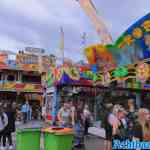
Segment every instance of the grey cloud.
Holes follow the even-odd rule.
[[[35,0],[17,0],[11,1],[11,6],[9,0],[1,0],[0,5],[0,41],[4,37],[10,37],[3,40],[10,40],[11,42],[15,41],[15,45],[19,45],[26,46],[31,43],[36,46],[42,47],[46,49],[48,53],[54,52],[54,50],[59,48],[60,32],[59,30],[60,26],[63,26],[65,34],[65,43],[66,55],[73,58],[79,58],[83,50],[83,45],[81,45],[82,40],[81,36],[83,32],[87,32],[87,45],[94,44],[99,42],[99,38],[94,28],[92,23],[80,7],[78,3],[74,0],[63,0],[59,1],[51,0],[47,1]],[[95,4],[97,9],[104,20],[109,29],[109,30],[112,35],[114,40],[130,25],[137,19],[146,14],[149,10],[150,3],[149,0],[128,0],[124,1],[118,0],[93,0],[94,4]]]

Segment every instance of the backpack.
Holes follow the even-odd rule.
[[[101,110],[100,116],[101,122],[101,126],[102,128],[106,128],[106,127],[108,123],[108,116],[109,114],[107,110],[103,110],[102,112]]]

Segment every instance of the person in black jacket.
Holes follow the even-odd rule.
[[[6,110],[5,111],[7,115],[8,119],[8,124],[5,128],[4,131],[3,142],[5,146],[6,144],[6,140],[8,139],[9,146],[9,150],[12,150],[13,148],[12,137],[12,133],[15,132],[15,110],[13,109],[11,104],[7,104]]]
[[[8,124],[8,118],[5,112],[4,111],[3,105],[1,103],[0,105],[0,150],[5,150],[6,148],[4,143],[1,144],[1,142],[4,137],[4,132],[5,128]]]
[[[110,103],[108,104],[107,104],[103,107],[105,107],[103,111],[103,115],[104,115],[102,120],[102,124],[105,130],[106,135],[105,144],[105,150],[110,150],[112,146],[111,144],[112,138],[112,134],[113,130],[112,126],[109,122],[109,117],[112,112],[113,106],[114,105]]]

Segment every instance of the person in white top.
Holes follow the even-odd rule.
[[[70,109],[70,104],[69,106],[68,102],[64,102],[63,106],[61,107],[58,113],[58,120],[61,127],[68,127],[72,126],[72,113]]]
[[[8,117],[7,117],[7,114],[5,113],[2,105],[0,106],[0,143],[3,136],[3,133],[5,128],[8,125]],[[2,145],[0,145],[0,150],[5,150],[6,148],[4,147],[4,143],[3,146]],[[1,144],[1,143],[0,144]]]
[[[69,104],[71,112],[72,122],[73,127],[75,124],[75,117],[76,109],[73,103],[73,101],[70,101]]]
[[[88,129],[90,126],[90,124],[92,120],[92,115],[89,109],[89,106],[86,104],[85,104],[83,112],[84,122],[84,128],[85,126],[84,134],[87,135],[88,133]]]
[[[111,125],[113,130],[111,131],[113,131],[112,133],[113,135],[117,132],[116,131],[120,125],[120,122],[116,115],[115,116],[112,112],[110,115],[109,113],[108,120],[109,124]]]

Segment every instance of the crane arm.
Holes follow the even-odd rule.
[[[94,5],[91,0],[77,0],[79,3],[81,7],[89,17],[93,23],[98,34],[103,45],[104,44],[110,44],[112,43],[112,39],[111,36],[108,31],[105,25],[100,17],[97,13],[97,11]]]

